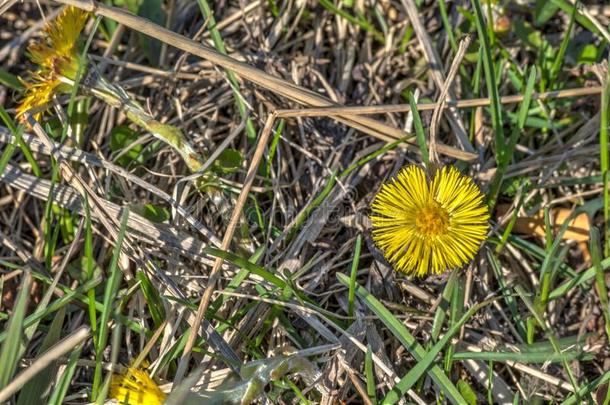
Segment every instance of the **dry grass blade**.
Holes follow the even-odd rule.
[[[38,358],[28,367],[14,378],[0,393],[0,402],[6,401],[15,393],[27,382],[40,372],[50,365],[54,361],[68,353],[90,336],[90,328],[83,326],[69,336],[59,342]]]
[[[443,64],[440,57],[432,44],[432,40],[423,26],[419,18],[419,13],[416,5],[413,0],[400,0],[407,13],[414,30],[424,51],[424,55],[429,65],[431,74],[437,88],[442,89],[450,86],[450,84],[446,84],[442,70]],[[460,116],[454,107],[450,107],[445,113],[460,143],[465,150],[469,152],[474,152],[474,148],[471,144]],[[451,101],[457,99],[450,88],[443,99],[444,100],[448,94]],[[454,58],[458,60],[458,55]]]
[[[506,403],[543,401],[568,404],[605,395],[608,324],[606,272],[610,260],[589,237],[604,226],[607,141],[604,130],[610,113],[601,85],[607,74],[604,26],[608,9],[561,0],[546,2],[526,0],[518,7],[505,2],[417,0],[144,1],[56,0],[45,2],[0,0],[0,288],[1,398],[27,403],[74,404],[120,400],[110,383],[113,368],[139,368],[160,386],[155,401],[173,402],[181,395],[199,402],[255,404],[286,403]],[[481,246],[466,234],[450,248],[459,256],[462,242],[482,250],[462,268],[418,278],[395,271],[381,244],[374,206],[405,166],[424,166],[432,174],[439,165],[454,166],[494,209],[477,211],[476,217],[489,214],[490,232]],[[445,185],[425,177],[421,186],[403,186],[389,203],[408,219],[404,225],[431,234],[456,223],[473,223],[476,216],[447,215],[437,196],[450,193],[449,206],[467,205],[456,184]],[[130,107],[168,130],[168,138],[188,140],[200,166],[189,171],[178,141],[170,148],[134,118]],[[414,250],[406,232],[395,239],[397,251],[420,263],[437,254],[431,247]],[[401,200],[415,200],[424,189],[438,191],[428,210],[399,208]],[[71,350],[47,350],[86,325],[92,331]],[[90,97],[97,85],[117,94],[106,98]],[[576,206],[580,214],[571,221],[565,218]],[[23,113],[29,104],[36,121]],[[109,82],[95,79],[99,70]]]
[[[118,239],[118,230],[120,227],[116,217],[109,215],[105,210],[105,206],[103,201],[79,175],[72,168],[54,146],[52,142],[40,125],[29,113],[25,113],[25,118],[35,133],[46,147],[53,151],[53,155],[58,162],[64,177],[82,196],[92,203],[92,211],[97,217],[114,240]],[[235,353],[213,328],[209,322],[204,322],[204,329],[212,347],[219,353],[225,357],[233,368],[239,368],[239,360]],[[127,253],[136,252],[130,239],[129,234],[125,234],[125,245]],[[143,263],[150,266],[155,266],[150,261],[140,257],[138,258],[145,261]],[[180,295],[180,290],[174,286],[174,291]],[[156,274],[163,277],[163,273],[157,271]],[[166,282],[172,280],[165,278]],[[200,321],[196,328],[198,331]]]
[[[394,105],[366,106],[355,106],[312,108],[302,109],[284,110],[281,116],[288,117],[308,117],[331,116],[346,114],[379,114],[401,112],[409,112],[411,109],[409,104],[398,104]],[[592,86],[579,88],[550,91],[532,94],[531,100],[544,100],[564,98],[594,96],[602,93],[602,86]],[[475,99],[463,99],[454,101],[448,100],[445,101],[445,108],[453,106],[457,108],[470,108],[490,106],[490,98],[477,98]],[[499,99],[502,104],[513,104],[523,102],[524,95],[511,95],[509,96],[503,96]],[[427,111],[436,109],[439,103],[421,103],[417,105],[418,111]]]
[[[128,222],[129,234],[134,239],[158,249],[165,249],[203,263],[212,264],[213,260],[205,254],[204,250],[207,245],[199,240],[181,232],[177,229],[161,224],[155,224],[143,217],[135,213],[131,213]],[[15,166],[7,165],[5,171],[0,174],[0,180],[13,188],[24,192],[36,198],[44,201],[48,198],[51,187],[51,181],[39,179],[20,170]],[[67,209],[79,215],[84,216],[85,212],[79,193],[73,188],[65,185],[54,185],[52,197],[54,202],[59,206]],[[106,215],[114,217],[117,221],[120,217],[121,207],[111,202],[102,200],[103,209]],[[97,215],[93,215],[94,220],[100,221]]]
[[[250,163],[243,186],[233,210],[222,241],[221,250],[225,250],[229,249],[238,221],[253,183],[258,168],[263,156],[264,151],[273,128],[276,118],[276,113],[270,114],[260,137],[259,137],[256,149]],[[219,257],[215,261],[211,271],[207,285],[201,298],[194,322],[192,326],[192,330],[197,331],[207,309],[220,275],[220,271],[223,259]],[[185,373],[187,364],[198,333],[191,333],[184,350],[177,373],[176,383],[180,382]]]
[[[472,36],[466,36],[460,43],[457,53],[452,63],[446,80],[439,96],[436,107],[433,113],[430,126],[430,139],[429,143],[430,155],[431,162],[438,162],[437,149],[437,128],[440,121],[440,114],[444,109],[444,107],[447,101],[447,97],[457,73],[459,67],[472,40]]]
[[[333,106],[334,103],[312,91],[279,78],[270,75],[228,56],[219,53],[190,39],[166,29],[143,18],[136,16],[114,7],[110,7],[96,1],[74,0],[58,0],[58,2],[75,6],[101,16],[109,18],[120,23],[125,26],[143,33],[175,47],[208,60],[222,67],[233,71],[241,77],[289,99],[308,106],[319,107]],[[336,116],[337,120],[353,128],[385,141],[391,141],[402,138],[409,134],[399,129],[369,118],[341,114]],[[449,156],[459,158],[463,157],[458,150],[451,148],[445,152]]]
[[[181,205],[171,196],[159,188],[130,173],[121,167],[99,158],[92,154],[77,149],[51,142],[52,149],[46,144],[29,134],[23,134],[23,139],[33,152],[39,153],[50,156],[56,151],[65,159],[91,166],[103,168],[120,176],[144,189],[153,193],[165,201],[181,216],[192,226],[196,229],[212,244],[216,246],[220,246],[221,242],[207,227],[191,215],[186,208]],[[7,144],[14,142],[15,138],[11,135],[9,130],[0,125],[0,142]],[[104,202],[104,206],[110,203]]]

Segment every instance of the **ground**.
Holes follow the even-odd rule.
[[[177,403],[465,403],[608,403],[610,315],[606,270],[610,265],[608,170],[609,87],[607,83],[610,7],[595,2],[543,1],[326,0],[193,2],[180,0],[50,1],[6,1],[0,5],[0,387],[0,403],[100,403],[119,400],[134,404]],[[474,258],[439,274],[402,272],[373,234],[372,205],[381,188],[409,164],[425,168],[430,182],[441,166],[453,166],[475,183],[490,225]],[[436,236],[452,220],[435,205],[425,220]],[[81,23],[67,24],[67,6],[68,2],[88,11]],[[45,68],[31,44],[49,46]],[[56,38],[44,24],[59,24]]]

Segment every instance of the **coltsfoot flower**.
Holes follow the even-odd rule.
[[[42,38],[28,46],[30,58],[39,68],[30,74],[27,80],[22,80],[26,90],[25,94],[16,110],[18,118],[23,117],[26,111],[32,110],[34,119],[39,120],[56,94],[71,92],[80,67],[85,74],[79,88],[83,93],[92,95],[102,100],[111,106],[122,109],[131,121],[150,132],[154,136],[172,147],[180,154],[191,171],[195,172],[201,169],[204,161],[187,140],[179,128],[159,122],[134,99],[127,94],[119,85],[108,82],[88,59],[79,57],[81,50],[79,39],[88,17],[88,13],[72,6],[65,8],[56,19],[45,26]]]
[[[147,372],[130,366],[124,374],[113,374],[110,386],[110,397],[117,399],[120,404],[139,405],[160,405],[165,401],[166,395],[159,387],[153,379],[149,376]]]
[[[373,239],[388,261],[399,271],[420,277],[431,273],[440,274],[449,269],[461,267],[473,259],[487,233],[489,216],[482,194],[471,178],[461,174],[454,166],[447,166],[437,170],[432,179],[427,178],[425,170],[413,164],[402,169],[395,178],[382,185],[372,204],[372,213]]]
[[[55,94],[69,91],[72,87],[62,82],[62,77],[74,81],[79,67],[78,40],[87,20],[88,13],[74,7],[66,7],[54,21],[47,24],[44,29],[43,36],[40,40],[31,44],[28,48],[31,61],[38,65],[38,70],[31,73],[27,81],[22,81],[26,88],[26,93],[17,109],[17,117],[21,116],[27,111],[33,109],[38,110],[34,117],[39,120],[45,107],[49,104]]]

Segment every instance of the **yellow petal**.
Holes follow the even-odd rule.
[[[423,169],[414,165],[402,168],[395,178],[382,185],[371,206],[372,211],[373,239],[388,261],[398,270],[411,275],[422,276],[432,273],[439,274],[451,268],[461,267],[474,258],[487,233],[489,216],[482,194],[471,178],[463,175],[454,167],[445,167],[437,171],[432,181],[428,181]]]
[[[120,404],[139,405],[161,405],[166,398],[166,394],[162,392],[156,383],[145,371],[135,368],[129,367],[125,374],[113,374],[110,386],[110,397],[115,398]]]

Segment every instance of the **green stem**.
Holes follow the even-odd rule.
[[[149,132],[158,139],[169,145],[180,154],[190,170],[194,172],[198,171],[203,166],[203,160],[193,147],[187,140],[181,130],[177,127],[159,122],[152,116],[136,101],[127,94],[120,86],[108,82],[97,70],[94,64],[90,63],[87,74],[82,83],[83,87],[94,96],[100,99],[113,107],[123,110],[127,117],[135,124]],[[70,79],[66,78],[61,79],[68,84],[73,83]]]
[[[255,142],[257,135],[256,130],[252,121],[248,116],[248,110],[239,89],[239,82],[234,72],[226,69],[226,74],[235,97],[235,103],[242,119],[246,119],[246,129],[248,140],[251,142]],[[206,0],[199,0],[198,3],[203,15],[208,22],[208,28],[215,47],[217,51],[223,54],[227,54],[221,34],[216,26],[216,22],[213,14]]]

